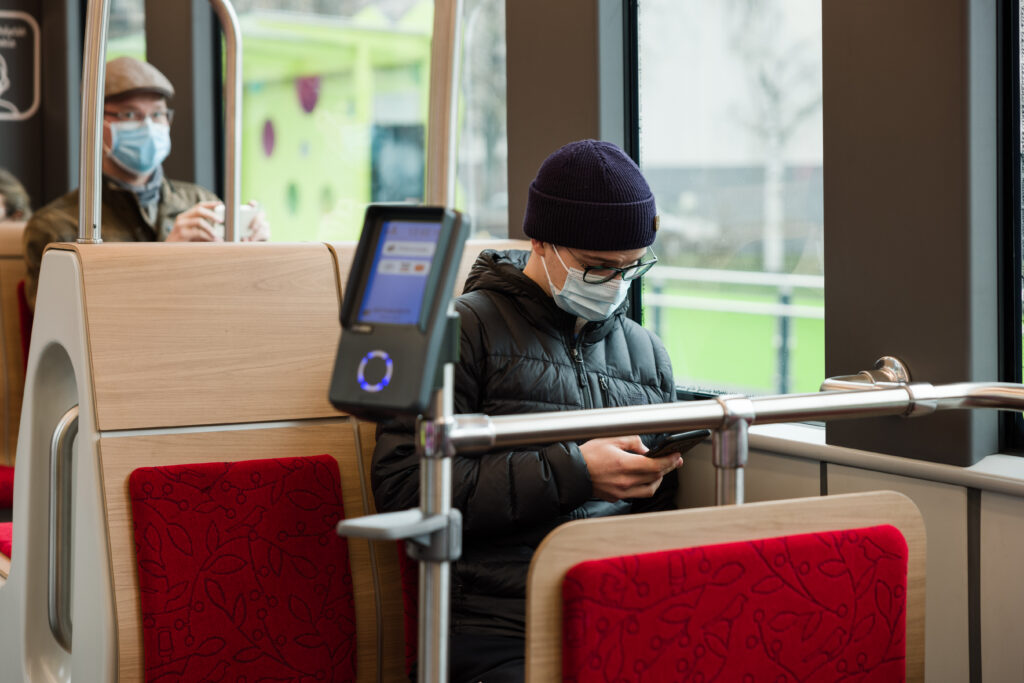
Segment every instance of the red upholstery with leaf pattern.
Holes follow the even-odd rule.
[[[323,456],[142,468],[135,470],[129,479],[142,609],[146,681],[349,681],[355,679],[355,615],[346,541],[335,534],[335,524],[343,515],[338,464],[331,456]]]
[[[782,537],[588,561],[571,568],[563,584],[564,614],[563,668],[565,681],[837,681],[904,681],[907,544],[897,528],[885,525],[860,529]]]
[[[9,558],[11,557],[13,529],[13,525],[10,521],[4,523],[0,523],[0,553]]]
[[[8,466],[0,466],[0,508],[11,508],[13,504],[14,472],[14,467]]]
[[[411,671],[418,658],[418,609],[419,563],[408,555],[406,548],[406,541],[398,541],[398,561],[402,591],[403,613],[403,631],[405,639],[405,662],[407,674]]]

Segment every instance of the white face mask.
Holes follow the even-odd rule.
[[[555,303],[564,311],[593,322],[607,319],[624,301],[629,289],[630,283],[619,278],[604,283],[596,284],[587,283],[583,279],[583,271],[577,268],[570,268],[566,266],[555,246],[551,245],[559,261],[568,274],[565,283],[561,289],[554,286],[547,268],[546,261],[542,255],[542,262]]]

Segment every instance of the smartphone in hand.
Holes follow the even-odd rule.
[[[711,435],[711,431],[707,429],[701,429],[667,435],[657,441],[645,455],[648,457],[660,457],[672,453],[676,453],[681,454],[691,449]]]

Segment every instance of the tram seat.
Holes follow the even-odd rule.
[[[335,523],[344,516],[338,461],[327,455],[142,468],[130,474],[130,488],[141,597],[146,679],[204,680],[221,678],[290,680],[300,674],[320,680],[356,680],[356,620],[346,540],[335,534]]]
[[[0,348],[2,355],[0,366],[4,381],[0,385],[0,464],[14,465],[19,422],[25,379],[25,369],[31,321],[31,311],[27,322],[22,311],[23,290],[26,273],[23,254],[22,239],[25,221],[0,221],[0,324],[2,328],[0,335]]]
[[[100,438],[99,449],[116,605],[120,680],[140,680],[143,675],[143,637],[139,583],[128,480],[134,469],[330,453],[338,461],[345,511],[349,518],[376,512],[369,481],[376,424],[348,419],[327,403],[327,390],[336,349],[340,303],[354,252],[353,244],[326,244],[330,259],[315,258],[316,245],[234,245],[145,249],[145,245],[109,245],[83,252],[98,418],[103,431],[173,426],[179,433]],[[348,539],[355,603],[358,680],[406,681],[406,643],[402,585],[396,543]],[[465,273],[483,248],[523,247],[523,241],[468,242],[460,271]],[[159,310],[151,310],[151,298],[142,291],[123,296],[131,280],[151,283],[147,291],[164,291]],[[245,426],[276,419],[300,422],[259,428]],[[239,425],[228,429],[196,430],[203,425]],[[323,288],[324,267],[331,280],[330,294]],[[190,361],[187,367],[172,367],[171,358]],[[125,334],[126,319],[134,319],[132,335]],[[286,252],[275,258],[268,250]]]
[[[925,535],[922,517],[914,504],[902,494],[887,491],[712,508],[703,508],[571,522],[554,530],[539,546],[529,570],[527,602],[527,680],[533,683],[562,680],[587,681],[638,678],[722,678],[732,680],[827,680],[844,675],[876,680],[923,680]],[[600,549],[611,546],[621,555],[606,558]]]
[[[375,425],[355,421],[330,405],[327,396],[338,341],[340,304],[354,245],[292,244],[161,245],[121,243],[90,245],[51,244],[44,255],[37,316],[33,326],[23,423],[30,425],[18,449],[32,455],[16,490],[14,544],[20,546],[0,601],[7,606],[1,630],[14,649],[27,647],[23,619],[46,631],[46,591],[27,590],[31,577],[46,571],[48,463],[43,455],[66,408],[79,403],[78,434],[73,451],[74,541],[58,537],[58,547],[71,555],[70,597],[74,647],[68,652],[49,639],[42,641],[55,664],[97,680],[137,681],[145,678],[141,597],[128,478],[139,468],[330,454],[338,460],[345,513],[351,518],[376,511],[368,483]],[[358,680],[407,681],[402,594],[396,543],[348,539],[356,625]],[[482,246],[468,245],[465,271]]]
[[[327,393],[337,345],[340,302],[339,265],[326,245],[147,245],[107,244],[96,247],[67,246],[62,249],[80,253],[97,427],[100,481],[112,579],[117,645],[117,679],[130,682],[144,679],[143,593],[136,553],[136,542],[129,485],[130,475],[139,468],[198,467],[204,463],[264,462],[327,453],[337,460],[344,511],[350,518],[369,513],[360,472],[357,423],[329,405]],[[357,680],[398,680],[402,664],[391,667],[381,642],[374,546],[363,539],[347,539],[355,633]],[[206,544],[206,534],[191,533],[192,543]],[[146,289],[131,284],[146,281]]]

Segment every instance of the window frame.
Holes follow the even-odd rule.
[[[1001,251],[999,262],[999,301],[1000,380],[1021,384],[1022,378],[1022,297],[1024,293],[1024,280],[1022,276],[1022,219],[1024,186],[1021,147],[1024,142],[1024,113],[1021,109],[1021,83],[1024,76],[1024,67],[1021,63],[1021,24],[1024,5],[1020,0],[997,0],[998,80],[999,190],[999,247]],[[1024,413],[1000,412],[1000,447],[1003,452],[1024,453]]]

